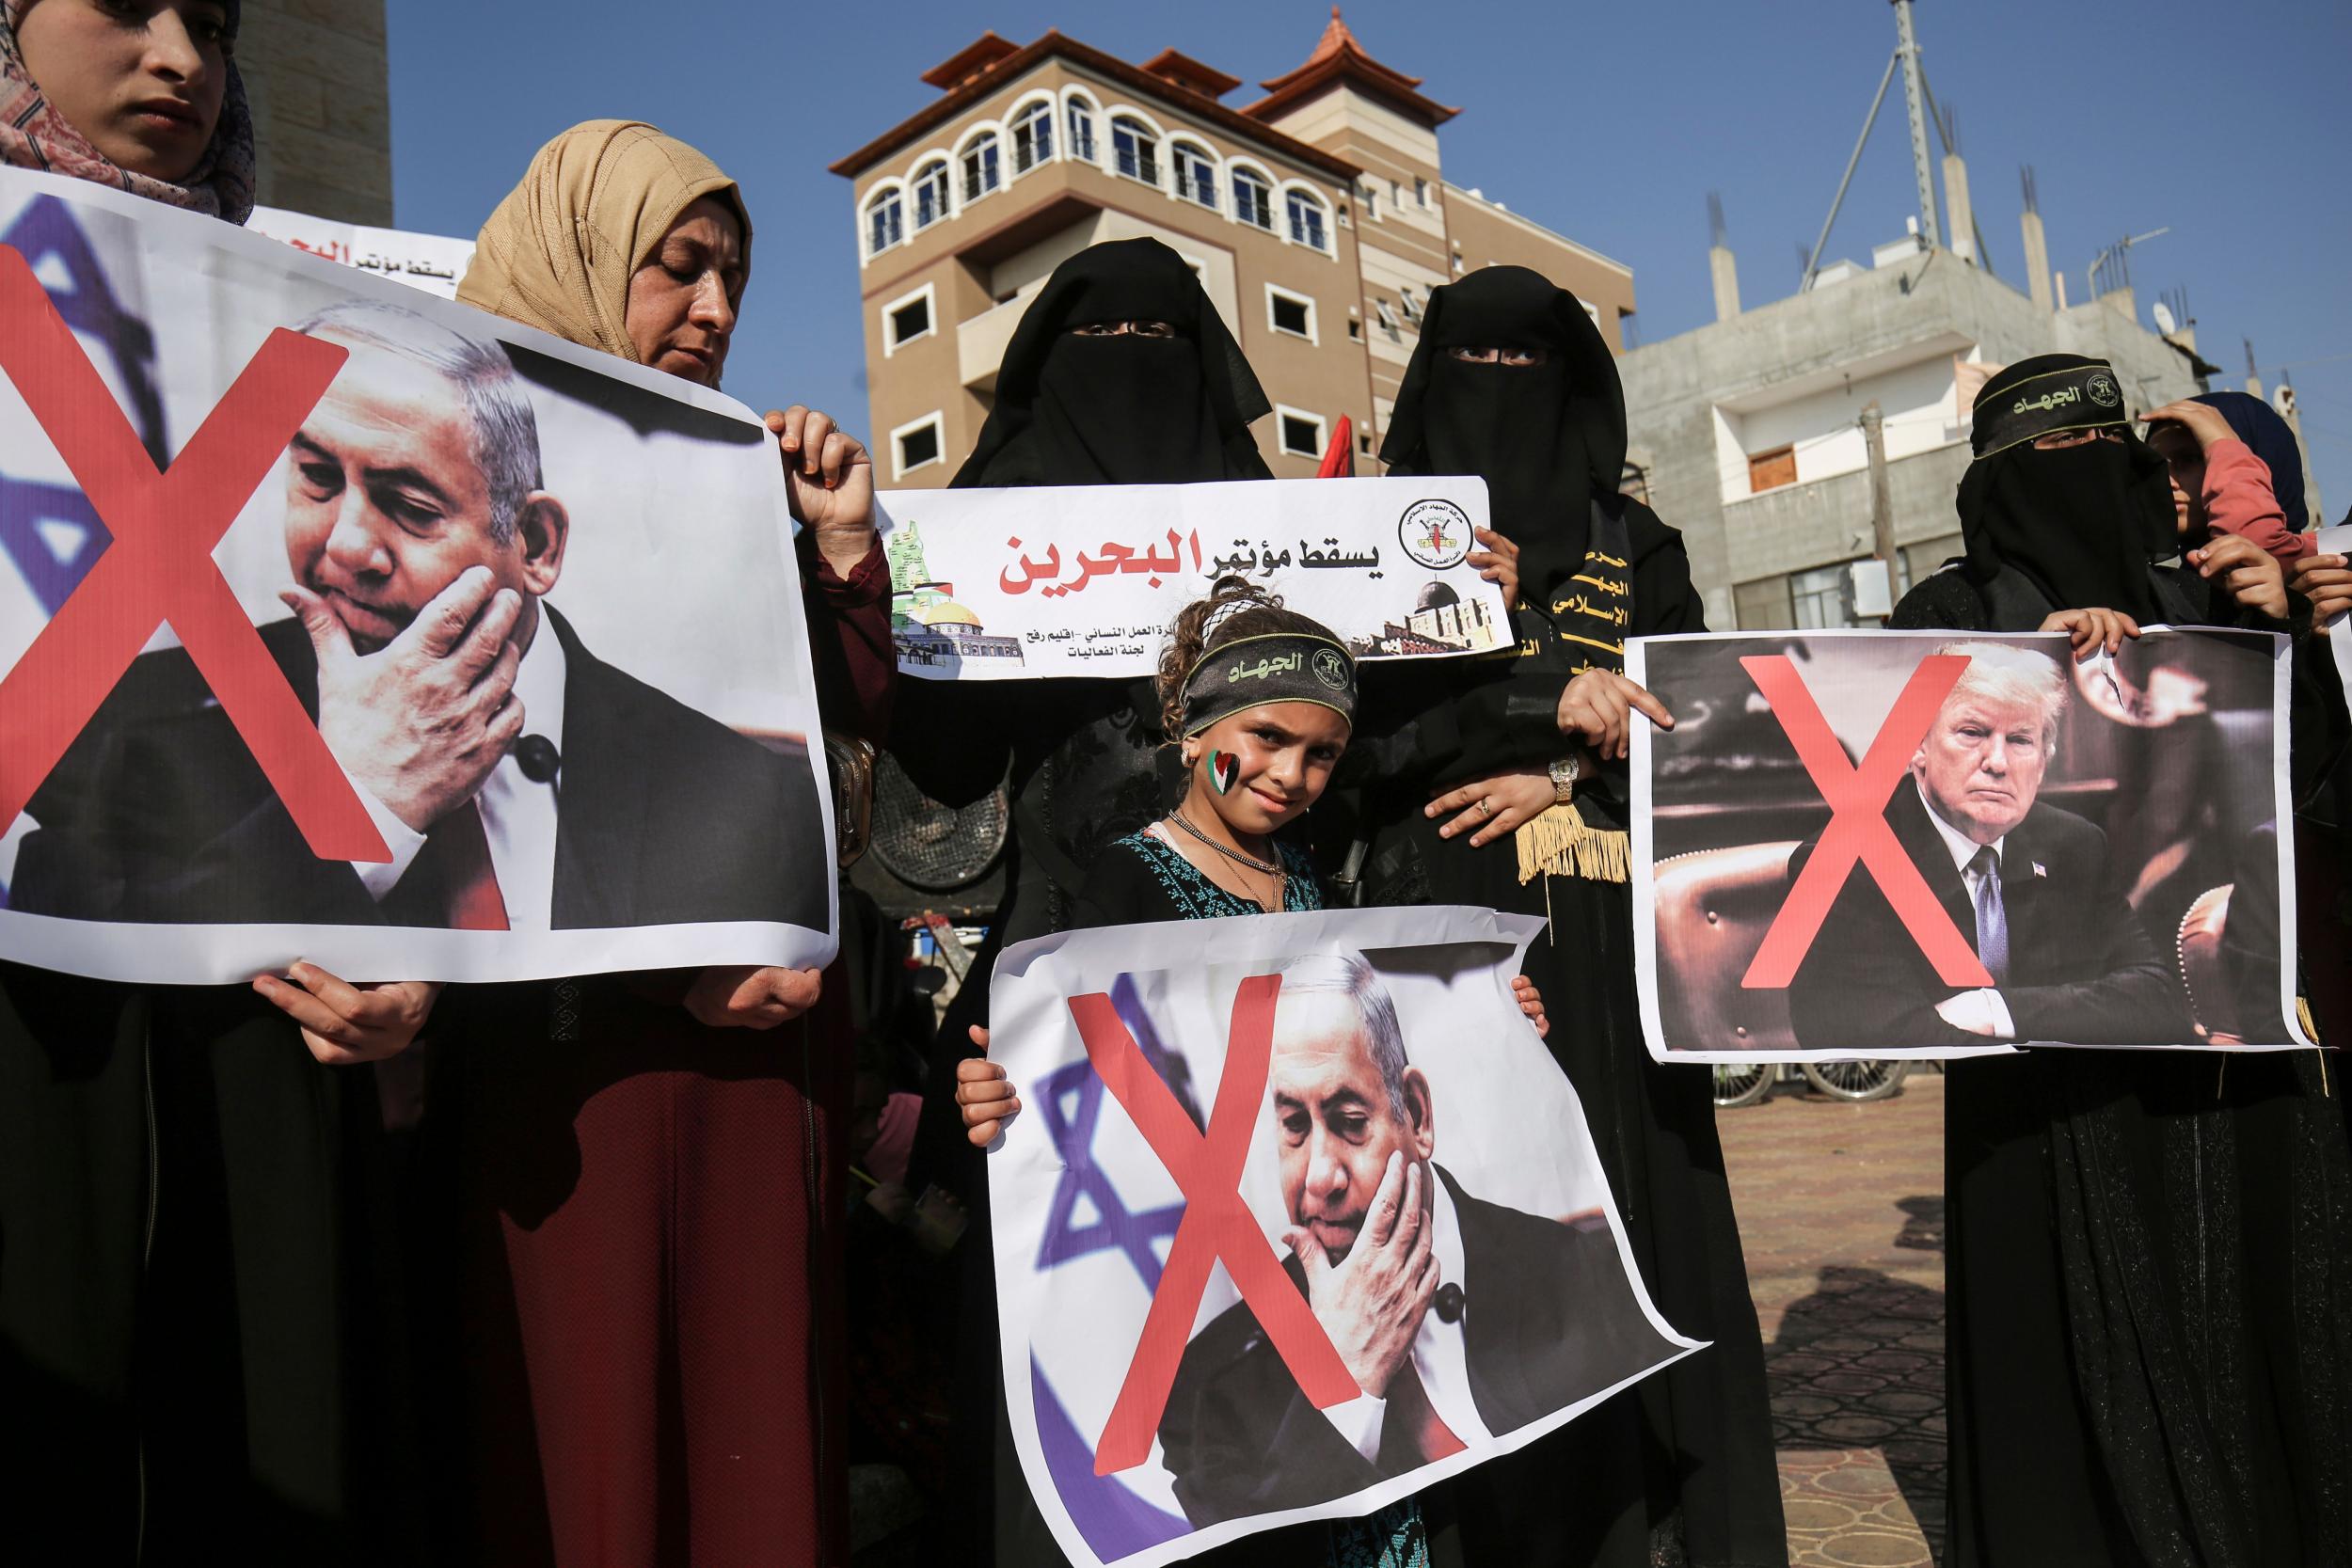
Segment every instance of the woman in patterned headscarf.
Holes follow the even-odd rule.
[[[357,1564],[420,1560],[399,1394],[380,1122],[372,1077],[332,1066],[407,1044],[434,988],[391,985],[359,991],[301,964],[302,983],[181,988],[125,985],[0,963],[0,1475],[7,1476],[8,1557],[24,1562],[189,1561],[214,1551]],[[0,163],[81,180],[239,224],[254,202],[254,129],[232,56],[240,17],[235,0],[9,0],[0,10]],[[354,1007],[339,1046],[308,1032],[323,1006],[312,987]],[[61,768],[35,819],[54,824],[75,801]]]
[[[501,1567],[701,1561],[781,1568],[847,1557],[840,1307],[841,1125],[854,1052],[839,966],[819,984],[814,970],[716,968],[453,990],[446,1006],[423,1132],[428,1165],[454,1198],[457,1340],[441,1359],[463,1384],[469,1517],[458,1526],[469,1555]],[[548,141],[484,227],[459,300],[699,386],[719,384],[749,276],[752,226],[738,185],[701,151],[644,123],[616,119],[584,122]],[[863,445],[818,412],[798,407],[767,416],[785,464],[821,708],[831,725],[881,736],[895,679],[886,618],[888,577],[873,525],[872,471]]]

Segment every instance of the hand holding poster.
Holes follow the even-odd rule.
[[[989,1161],[1004,1379],[1016,1449],[1039,1507],[1072,1562],[1151,1567],[1284,1522],[1365,1513],[1552,1430],[1610,1394],[1699,1347],[1660,1319],[1630,1259],[1576,1096],[1512,998],[1509,982],[1539,922],[1480,909],[1425,909],[1252,916],[1058,934],[1007,948],[994,971],[992,1051],[1031,1108],[1009,1120]]]
[[[496,978],[704,963],[819,963],[833,951],[830,806],[809,744],[818,723],[778,458],[762,425],[731,401],[200,217],[80,182],[0,170],[0,956],[54,969],[170,984],[237,980],[305,957],[348,978]]]
[[[2294,1015],[2292,948],[2279,935],[2294,929],[2285,640],[2263,633],[2153,628],[2115,655],[2076,661],[2064,635],[1992,637],[1869,631],[1641,639],[1629,649],[1629,670],[1678,717],[1672,732],[1635,731],[1635,922],[1645,1033],[1658,1060],[1723,1061],[1955,1056],[2028,1045],[2282,1048],[2310,1045]]]
[[[902,673],[938,680],[1151,676],[1173,616],[1224,576],[1241,576],[1280,596],[1288,607],[1330,627],[1359,658],[1422,657],[1486,652],[1508,646],[1512,636],[1501,592],[1469,562],[1487,516],[1484,482],[1475,478],[1373,479],[912,491],[883,495],[883,537],[893,577],[892,626]]]

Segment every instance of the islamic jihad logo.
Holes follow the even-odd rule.
[[[1416,501],[1403,513],[1399,525],[1400,543],[1409,558],[1428,570],[1443,570],[1461,562],[1470,549],[1472,537],[1469,517],[1462,509],[1447,499],[1432,498]]]
[[[1347,672],[1344,660],[1336,651],[1327,648],[1317,651],[1311,661],[1311,669],[1318,680],[1326,687],[1336,691],[1345,690],[1347,684]]]
[[[2101,407],[2113,408],[2121,404],[2121,394],[2113,376],[2103,371],[2093,372],[2086,379],[2085,387],[2090,399]]]

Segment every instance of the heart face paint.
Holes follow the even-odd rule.
[[[1238,780],[1240,762],[1235,754],[1212,749],[1205,755],[1203,767],[1212,789],[1220,796],[1229,793]]]

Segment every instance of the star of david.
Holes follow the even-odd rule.
[[[1090,1152],[1105,1089],[1089,1061],[1081,1057],[1047,1077],[1041,1110],[1064,1168],[1053,1195],[1037,1263],[1041,1272],[1100,1251],[1115,1249],[1123,1253],[1149,1291],[1157,1291],[1163,1267],[1154,1243],[1173,1236],[1184,1212],[1183,1202],[1131,1212]],[[1122,975],[1113,989],[1113,1000],[1154,1069],[1168,1083],[1184,1111],[1198,1125],[1200,1120],[1182,1062],[1160,1047],[1130,976]],[[1074,1223],[1081,1198],[1093,1207],[1094,1218]]]

